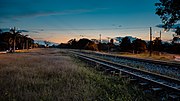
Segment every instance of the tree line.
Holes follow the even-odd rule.
[[[19,31],[14,28],[10,29],[9,31],[5,32],[4,33],[1,29],[0,32],[0,51],[7,51],[7,50],[11,52],[15,52],[15,50],[20,49],[28,49],[33,48],[34,44],[34,40],[31,38],[27,36],[29,35],[23,35],[22,36],[21,31]]]
[[[180,54],[180,44],[175,42],[177,40],[173,40],[171,43],[167,42],[162,42],[162,40],[158,37],[155,38],[152,43],[152,47],[149,41],[145,41],[141,39],[138,39],[138,38],[132,41],[131,40],[129,37],[124,37],[119,44],[120,45],[115,45],[113,39],[109,40],[111,41],[107,43],[103,43],[88,39],[84,38],[80,39],[81,40],[72,39],[70,40],[66,43],[62,43],[57,47],[61,48],[78,49],[82,49],[98,51],[115,51],[126,52],[137,53],[141,53],[149,51],[152,48],[153,51],[160,52],[164,52]]]

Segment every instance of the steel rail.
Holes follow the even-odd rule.
[[[122,72],[138,79],[142,79],[141,80],[149,82],[164,88],[165,89],[177,92],[179,93],[180,91],[180,80],[166,76],[154,73],[148,71],[142,70],[135,68],[133,68],[129,66],[122,65],[118,63],[116,63],[109,61],[97,58],[90,56],[84,55],[84,54],[71,51],[71,53],[76,54],[78,57],[83,59],[89,61],[100,64],[101,65],[113,70]]]
[[[170,62],[158,60],[146,59],[142,58],[138,58],[123,56],[121,56],[113,54],[106,53],[94,52],[90,51],[88,52],[76,50],[74,50],[72,51],[79,52],[88,54],[103,55],[111,57],[125,59],[137,61],[151,63],[155,64],[168,66],[173,67],[179,67],[179,68],[176,69],[180,69],[180,65],[180,63]]]

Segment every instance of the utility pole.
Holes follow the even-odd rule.
[[[161,35],[161,29],[160,32],[160,41],[162,44]],[[163,47],[158,47],[160,48],[159,53],[160,56],[161,54],[161,48]]]
[[[161,39],[161,29],[160,31],[160,41]]]
[[[100,38],[99,43],[101,43],[101,33],[99,36]]]
[[[150,52],[149,56],[152,56],[152,28],[150,26]]]

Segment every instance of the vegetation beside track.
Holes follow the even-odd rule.
[[[25,53],[1,54],[0,57],[0,101],[25,101],[29,100],[38,101],[40,100],[45,101],[55,100],[64,101],[75,100],[82,101],[87,100],[112,101],[116,100],[123,101],[142,101],[155,100],[151,95],[147,95],[142,92],[137,86],[130,84],[128,80],[123,80],[122,78],[106,75],[102,72],[97,71],[93,68],[74,57],[70,57],[64,50],[54,49],[36,49]]]

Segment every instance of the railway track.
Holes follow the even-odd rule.
[[[180,90],[180,80],[178,79],[163,75],[155,73],[149,71],[143,70],[136,68],[132,68],[134,67],[124,65],[107,60],[104,60],[104,59],[92,56],[89,56],[86,54],[75,51],[71,51],[71,53],[72,53],[78,57],[82,59],[92,63],[101,65],[105,71],[109,71],[109,73],[113,73],[112,72],[116,73],[125,74],[129,76],[131,78],[138,80],[138,82],[142,84],[142,83],[146,83],[152,85],[151,88],[152,89],[156,91],[157,90],[164,90],[169,93],[177,95],[179,98]]]
[[[180,68],[180,63],[170,62],[163,61],[157,60],[148,59],[136,58],[124,56],[121,56],[113,54],[99,52],[89,51],[74,50],[71,50],[75,52],[80,52],[86,54],[92,54],[100,56],[105,55],[103,56],[111,57],[115,58],[113,57],[119,58],[131,60],[144,62],[156,64],[161,65],[168,65],[170,67],[176,68]]]
[[[135,67],[133,68],[137,68],[148,71],[158,73],[162,75],[169,76],[180,80],[180,65],[179,63],[169,62],[155,60],[143,59],[135,58],[120,56],[115,55],[111,54],[96,52],[83,51],[73,50],[75,52],[81,53],[83,54],[90,55],[94,57],[96,57],[110,61],[118,63],[125,65]]]

